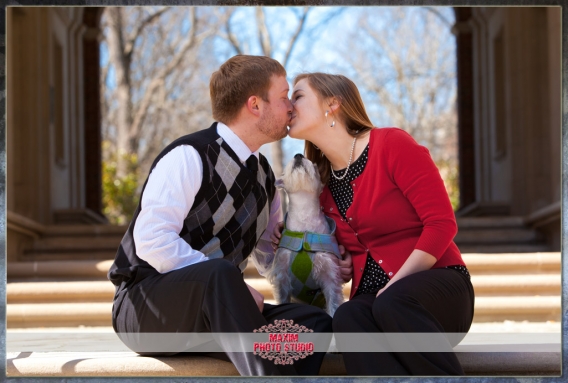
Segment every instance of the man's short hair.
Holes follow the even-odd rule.
[[[277,61],[271,58],[264,56],[236,55],[225,62],[217,71],[212,74],[210,81],[210,93],[212,108],[212,115],[215,120],[228,124],[234,121],[242,107],[247,101],[250,96],[256,95],[267,101],[272,76],[286,76],[285,68]]]

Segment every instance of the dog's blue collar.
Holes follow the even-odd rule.
[[[334,254],[340,259],[342,259],[335,235],[336,225],[334,220],[326,216],[325,218],[331,230],[331,234],[322,234],[308,231],[304,232],[298,232],[292,231],[286,228],[287,212],[284,218],[284,229],[280,241],[279,246],[297,252],[301,251],[303,249],[308,252],[325,252]]]

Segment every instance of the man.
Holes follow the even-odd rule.
[[[278,319],[289,319],[316,332],[331,333],[331,318],[319,308],[299,304],[267,305],[262,295],[244,282],[242,272],[246,266],[247,256],[252,253],[261,272],[267,265],[273,252],[269,236],[282,217],[279,196],[274,187],[274,175],[266,159],[258,151],[262,145],[285,137],[292,110],[285,70],[278,62],[267,57],[238,55],[228,60],[211,76],[210,87],[213,116],[216,121],[210,128],[179,138],[164,149],[155,160],[141,194],[140,202],[107,277],[117,286],[113,308],[113,327],[127,346],[143,355],[149,338],[141,334],[156,333],[249,333]],[[317,375],[325,353],[317,353],[290,366],[279,366],[250,352],[236,352],[222,348],[241,375]],[[167,355],[182,351],[172,344]]]

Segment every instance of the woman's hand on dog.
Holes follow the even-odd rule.
[[[263,311],[264,305],[264,296],[259,292],[252,287],[250,285],[246,284],[260,311],[261,312]]]
[[[344,258],[340,260],[338,258],[338,263],[340,275],[342,279],[345,283],[349,282],[352,278],[353,274],[352,260],[350,252],[345,250],[344,246],[339,245],[340,255]]]

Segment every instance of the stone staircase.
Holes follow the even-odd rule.
[[[462,253],[510,253],[545,252],[550,251],[549,246],[543,242],[543,236],[536,230],[526,227],[524,217],[463,217],[457,218],[459,231],[454,240],[460,249]]]
[[[36,329],[77,328],[101,328],[111,326],[111,308],[115,287],[105,278],[125,228],[101,225],[67,226],[48,227],[44,234],[33,247],[26,250],[21,262],[7,264],[7,304],[6,315],[8,332]],[[496,218],[458,218],[459,231],[456,240],[471,274],[476,296],[474,323],[480,324],[506,321],[561,322],[561,255],[557,252],[550,252],[537,232],[524,227],[522,219],[517,217]],[[253,266],[249,266],[245,271],[245,281],[265,295],[267,302],[273,303],[272,289],[264,278],[260,277]],[[483,372],[475,362],[469,373]],[[348,283],[344,288],[344,293],[347,298],[350,287]],[[491,358],[486,358],[484,364],[486,368]],[[207,365],[204,360],[199,366]],[[331,361],[330,368],[336,364]]]
[[[22,263],[8,266],[7,303],[7,328],[91,326],[111,326],[110,316],[114,287],[106,278],[106,272],[112,261],[47,261],[39,263]],[[517,253],[513,254],[463,254],[465,261],[471,273],[476,296],[474,322],[497,322],[506,320],[543,322],[548,321],[561,321],[561,300],[560,253]],[[245,281],[264,295],[268,303],[274,303],[271,287],[265,279],[259,276],[254,267],[249,266],[245,271]],[[344,294],[347,299],[350,287],[348,283],[344,287]],[[72,277],[67,274],[67,270],[74,270]]]
[[[110,326],[110,307],[114,292],[112,284],[106,280],[106,274],[126,228],[106,225],[61,225],[46,228],[44,235],[30,248],[25,251],[22,262],[9,263],[7,269],[7,328],[78,326]],[[519,321],[560,321],[561,303],[561,253],[549,253],[538,232],[525,227],[521,217],[507,217],[491,218],[458,218],[459,232],[455,240],[462,252],[465,261],[472,275],[472,282],[476,291],[475,322],[512,320]],[[248,283],[265,295],[267,302],[273,302],[272,289],[265,279],[259,276],[255,269],[249,265],[244,275]],[[348,297],[350,283],[344,286],[344,295]]]

